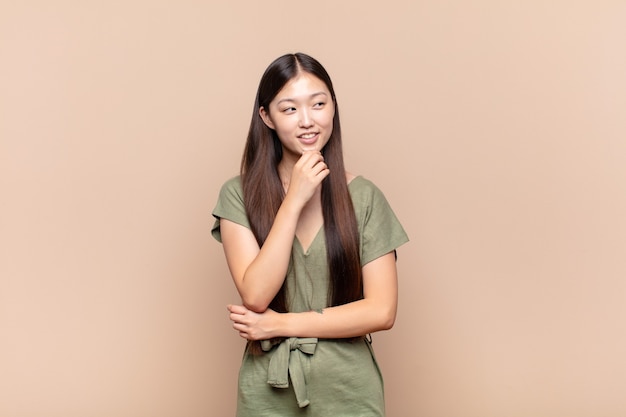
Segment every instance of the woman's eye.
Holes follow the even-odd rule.
[[[295,111],[295,107],[287,107],[282,110],[282,112],[286,113],[290,113]]]
[[[324,106],[325,104],[325,102],[319,102],[315,104],[314,107],[316,108],[320,108]]]

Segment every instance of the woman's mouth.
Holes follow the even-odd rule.
[[[298,136],[298,138],[302,143],[307,144],[311,144],[315,143],[318,137],[318,133],[316,132],[309,132]]]

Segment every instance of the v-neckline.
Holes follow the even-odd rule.
[[[305,249],[297,235],[294,236],[294,240],[298,245],[304,255],[308,255],[311,249],[318,239],[322,232],[324,228],[324,222],[318,229],[316,233],[306,249]],[[357,175],[350,179],[347,184],[349,190],[352,183],[361,176]]]
[[[301,250],[304,255],[308,255],[309,254],[311,249],[318,239],[321,234],[323,229],[324,229],[324,224],[322,224],[318,229],[316,233],[306,249],[301,242],[301,241],[297,235],[295,235],[294,239],[297,243]]]

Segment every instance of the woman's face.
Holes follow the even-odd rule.
[[[321,151],[328,141],[333,129],[333,120],[335,108],[330,92],[323,81],[311,74],[303,72],[288,82],[270,103],[268,109],[261,107],[259,111],[264,123],[276,132],[283,148],[283,157],[289,156],[295,159],[299,158],[304,151]]]

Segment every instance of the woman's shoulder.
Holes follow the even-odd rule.
[[[221,187],[221,192],[224,193],[224,192],[231,193],[242,194],[242,190],[241,177],[240,175],[236,175],[226,180]]]
[[[243,190],[240,177],[241,176],[237,175],[226,180],[221,187],[219,194],[218,204],[228,201],[239,204],[243,204]]]
[[[347,174],[348,182],[348,186],[351,194],[361,195],[366,194],[374,194],[381,193],[380,189],[376,185],[375,183],[361,175]]]
[[[356,211],[364,208],[382,205],[386,205],[387,203],[386,197],[379,187],[371,180],[361,175],[356,175],[348,184],[349,191]]]
[[[222,187],[237,187],[241,188],[241,175],[236,175],[234,176],[229,178],[224,182]]]

